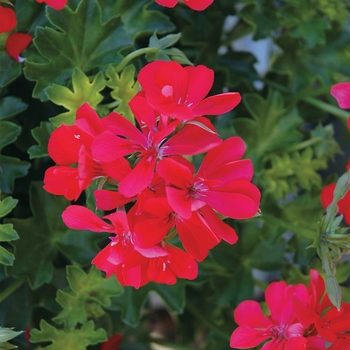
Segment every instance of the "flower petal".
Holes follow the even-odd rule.
[[[230,348],[247,349],[254,347],[258,345],[270,337],[266,334],[266,330],[259,330],[253,329],[245,325],[242,325],[235,329],[232,334],[230,340]]]
[[[336,98],[338,103],[339,107],[343,109],[350,109],[350,82],[342,82],[344,83],[340,83],[333,85],[330,92],[332,96]]]
[[[12,30],[16,27],[17,23],[16,15],[14,10],[13,9],[8,7],[4,7],[0,5],[0,33],[4,33],[8,32]]]
[[[18,62],[22,62],[24,60],[20,55],[27,47],[31,42],[33,38],[32,35],[25,33],[13,33],[11,34],[10,34],[6,41],[5,47],[8,54],[11,57]]]

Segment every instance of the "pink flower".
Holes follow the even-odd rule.
[[[194,10],[200,11],[204,10],[213,3],[214,0],[183,0],[183,3],[187,5],[189,7]],[[178,0],[155,0],[157,3],[161,5],[166,7],[173,8],[178,2]]]
[[[66,5],[68,0],[35,0],[39,3],[44,3],[51,7],[55,10],[59,10],[63,9]]]
[[[339,83],[332,86],[331,91],[331,95],[336,98],[337,101],[340,108],[345,109],[350,109],[350,82],[342,82],[344,83]]]
[[[146,99],[150,105],[161,113],[181,120],[191,120],[197,116],[206,115],[217,115],[225,113],[231,110],[239,104],[241,97],[239,93],[235,92],[224,93],[206,98],[205,97],[209,92],[213,84],[214,78],[214,74],[213,70],[201,65],[194,67],[190,66],[182,67],[179,63],[175,62],[155,61],[142,68],[138,76],[139,83],[144,90]]]
[[[23,33],[13,33],[11,34],[10,34],[6,41],[5,47],[8,54],[11,57],[18,62],[22,62],[26,59],[20,57],[20,55],[26,48],[31,42],[33,37],[29,34]]]
[[[341,199],[337,202],[338,210],[338,214],[342,214],[344,217],[344,221],[349,227],[350,225],[350,191],[348,191],[342,199]],[[333,199],[333,195],[336,185],[337,184],[333,183],[327,185],[322,189],[320,197],[321,198],[321,202],[323,207],[326,208],[330,205]]]
[[[180,163],[178,158],[174,157],[162,159],[157,166],[157,173],[165,179],[168,183],[166,190],[167,198],[174,211],[183,218],[188,219],[192,216],[192,212],[202,208],[207,205],[223,215],[235,219],[245,219],[253,217],[259,211],[260,193],[257,187],[250,182],[253,175],[253,168],[250,160],[241,160],[245,150],[245,146],[242,140],[237,137],[231,137],[218,146],[207,153],[196,175],[194,173],[194,168],[192,164],[184,160]]]
[[[287,286],[283,280],[282,282],[273,282],[267,288],[265,292],[265,299],[271,316],[265,316],[262,311],[258,302],[251,300],[244,301],[238,305],[234,312],[234,318],[239,327],[231,334],[230,345],[232,348],[243,349],[254,347],[267,340],[269,341],[264,345],[262,349],[267,350],[305,350],[307,341],[304,337],[305,328],[299,323],[292,310],[292,296],[297,295],[303,300],[308,298],[307,290],[303,285],[293,286]]]
[[[17,23],[16,15],[14,10],[13,9],[8,7],[4,7],[0,5],[0,33],[4,33],[8,32],[12,30],[16,27]]]
[[[150,185],[154,176],[155,167],[158,160],[168,156],[180,154],[191,155],[202,153],[223,142],[217,135],[214,128],[207,118],[201,117],[197,118],[192,124],[185,124],[176,134],[172,134],[179,125],[179,121],[173,121],[168,124],[164,124],[162,118],[157,121],[157,114],[148,104],[144,97],[139,94],[132,99],[130,106],[139,124],[141,131],[130,122],[122,116],[114,116],[119,126],[102,133],[96,136],[92,144],[92,152],[93,158],[101,162],[107,162],[116,161],[122,157],[131,154],[137,154],[137,160],[133,169],[120,183],[118,190],[126,197],[132,197],[143,190]]]

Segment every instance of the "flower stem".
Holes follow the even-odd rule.
[[[149,47],[145,47],[147,48],[142,48],[134,51],[129,54],[122,59],[122,60],[115,69],[117,71],[115,72],[119,72],[122,71],[127,64],[133,59],[143,54],[145,54],[155,52],[155,53],[159,51],[159,48]]]
[[[323,137],[317,136],[319,137],[315,137],[308,140],[306,140],[298,144],[296,144],[289,149],[292,151],[296,151],[307,148],[308,147],[312,146],[319,143],[323,141],[324,139]]]
[[[349,114],[345,111],[344,111],[337,107],[324,102],[319,100],[312,97],[305,97],[301,99],[307,103],[312,105],[322,110],[330,113],[342,119],[346,122],[348,118]]]
[[[17,280],[0,293],[0,303],[13,293],[16,290],[25,282],[25,278],[22,278]]]

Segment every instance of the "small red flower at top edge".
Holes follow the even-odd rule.
[[[121,335],[117,333],[112,336],[106,341],[100,344],[100,350],[119,350],[119,347],[122,340],[122,336]]]
[[[27,47],[31,42],[33,37],[29,34],[25,33],[14,33],[10,34],[6,41],[5,47],[8,54],[11,57],[18,62],[23,62],[25,59],[20,56],[20,55]]]
[[[183,0],[183,3],[193,10],[200,11],[204,10],[213,3],[214,0]],[[173,8],[178,2],[178,0],[155,0],[158,4],[166,7]]]
[[[63,9],[66,5],[68,0],[35,0],[39,3],[44,3],[51,7],[55,10],[59,10]]]
[[[16,15],[14,10],[12,8],[4,7],[0,5],[0,33],[4,33],[8,32],[12,30],[16,27],[17,23]]]

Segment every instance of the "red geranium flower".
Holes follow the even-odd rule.
[[[213,3],[214,0],[183,0],[183,3],[187,5],[189,7],[194,10],[200,11],[204,10]],[[157,3],[161,5],[166,7],[173,8],[178,2],[178,0],[155,0]]]
[[[207,153],[197,173],[194,176],[194,166],[189,162],[185,163],[185,160],[180,163],[176,157],[162,159],[157,166],[157,173],[165,179],[168,183],[166,190],[167,198],[170,205],[179,216],[188,219],[192,216],[192,212],[202,208],[207,204],[221,214],[228,217],[236,219],[245,219],[253,217],[259,210],[260,192],[257,187],[250,182],[253,174],[253,168],[250,160],[241,160],[245,150],[245,146],[242,140],[237,137],[231,137],[218,146]]]
[[[338,210],[338,214],[342,214],[344,217],[344,221],[349,227],[350,225],[350,191],[348,191],[342,199],[341,199],[337,202]],[[322,189],[320,197],[321,197],[321,202],[323,207],[326,208],[330,205],[333,199],[333,195],[336,185],[337,184],[333,183],[327,185]]]
[[[60,10],[64,8],[66,5],[68,1],[69,0],[35,0],[39,3],[44,3],[56,10]]]
[[[217,115],[225,113],[231,110],[238,105],[241,100],[240,94],[236,92],[225,93],[205,98],[209,92],[213,84],[214,78],[214,71],[202,65],[194,67],[192,66],[183,67],[178,63],[173,61],[169,62],[159,60],[151,63],[142,68],[138,76],[139,83],[144,90],[146,99],[151,106],[163,114],[182,120],[190,120],[197,116],[206,115]]]
[[[20,57],[20,55],[27,47],[31,42],[33,37],[29,34],[23,33],[13,33],[8,36],[5,46],[8,55],[18,62],[22,62],[26,59]]]
[[[16,15],[14,10],[12,8],[4,7],[0,5],[0,33],[4,33],[8,32],[12,30],[16,27],[17,23]]]
[[[118,126],[108,131],[103,132],[96,136],[92,144],[92,152],[93,158],[101,162],[108,162],[115,161],[126,155],[137,153],[137,161],[132,171],[120,182],[119,191],[127,197],[132,197],[146,188],[152,181],[157,160],[172,155],[192,155],[204,152],[220,144],[222,141],[218,136],[209,120],[203,117],[199,117],[194,121],[183,126],[177,134],[170,136],[179,125],[179,121],[173,121],[169,124],[164,124],[161,118],[157,121],[157,114],[148,104],[145,98],[139,94],[132,99],[130,106],[135,116],[142,131],[137,128],[123,116],[115,115],[114,119],[118,122]]]

